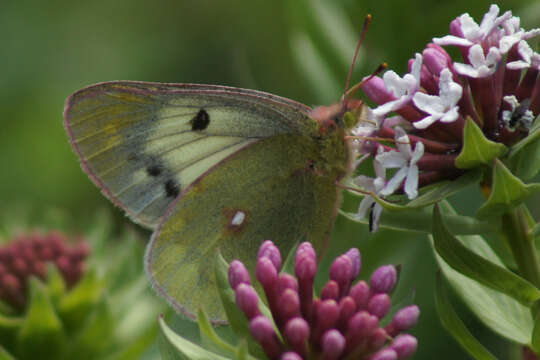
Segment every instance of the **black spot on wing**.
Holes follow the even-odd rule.
[[[151,176],[156,177],[160,175],[163,171],[163,166],[162,166],[159,164],[155,164],[148,167],[147,168],[147,173]]]
[[[203,130],[207,128],[210,122],[210,118],[208,113],[203,109],[200,109],[198,113],[196,115],[190,122],[192,126],[192,130],[195,131],[199,131]]]
[[[180,188],[177,182],[173,179],[170,179],[166,181],[164,185],[167,197],[175,198],[179,195],[180,191]]]

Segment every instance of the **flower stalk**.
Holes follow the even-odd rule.
[[[534,245],[534,240],[530,232],[530,228],[527,221],[528,217],[527,210],[525,205],[520,205],[515,209],[502,215],[501,217],[502,225],[502,231],[518,267],[519,273],[526,279],[539,288],[540,288],[540,266],[536,249]]]

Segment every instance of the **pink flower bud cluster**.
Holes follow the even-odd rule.
[[[407,359],[416,351],[417,341],[415,337],[404,332],[416,324],[420,310],[414,305],[403,308],[396,313],[388,325],[382,327],[380,322],[388,313],[392,304],[390,295],[397,282],[397,269],[390,265],[380,267],[372,274],[369,284],[364,281],[354,282],[361,270],[361,256],[357,249],[352,249],[335,259],[330,269],[330,278],[321,291],[320,297],[314,296],[313,284],[317,270],[316,252],[309,242],[299,244],[295,259],[295,277],[286,273],[280,273],[282,259],[279,249],[268,239],[260,247],[256,268],[256,277],[264,290],[272,318],[264,317],[259,308],[259,297],[253,287],[246,267],[238,260],[231,262],[229,269],[229,283],[235,292],[237,304],[249,321],[251,334],[270,359],[290,360],[305,359],[315,356],[327,360],[333,360],[349,358],[370,360]]]
[[[0,248],[0,299],[20,310],[24,309],[27,299],[28,277],[35,276],[44,280],[47,274],[46,264],[50,263],[55,265],[62,275],[68,287],[72,286],[80,279],[84,272],[84,261],[90,252],[90,248],[85,242],[81,241],[73,245],[68,245],[66,236],[56,231],[52,231],[46,234],[33,233],[18,236],[11,242]]]

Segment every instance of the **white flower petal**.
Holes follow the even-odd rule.
[[[373,113],[377,116],[384,116],[390,112],[400,109],[409,99],[403,98],[398,98],[400,99],[393,100],[379,106],[377,108],[373,109]]]
[[[448,46],[452,45],[457,46],[472,46],[474,43],[464,38],[459,37],[452,35],[447,35],[441,38],[434,38],[432,39],[434,43],[440,46]]]
[[[477,68],[485,64],[486,63],[486,59],[485,57],[483,48],[479,44],[475,44],[469,49],[468,56],[469,61],[472,67]]]
[[[364,197],[359,205],[358,211],[357,214],[358,218],[361,219],[365,218],[367,213],[371,207],[374,202],[375,204],[375,202],[374,198],[368,195]]]
[[[413,123],[413,126],[418,129],[425,129],[438,120],[440,118],[432,115],[430,115],[420,120]]]
[[[489,67],[493,67],[495,69],[494,65],[496,65],[501,59],[501,54],[498,48],[492,46],[489,50],[485,60],[485,65]]]
[[[374,191],[375,189],[373,183],[374,183],[374,179],[370,177],[362,175],[356,177],[353,181],[355,184],[367,190],[368,191]]]
[[[452,122],[458,119],[459,115],[459,107],[457,106],[455,106],[445,113],[440,120],[441,122],[446,123]]]
[[[420,160],[424,153],[424,145],[422,142],[418,141],[415,145],[415,149],[410,160],[410,164],[413,165],[417,163]]]
[[[453,77],[451,72],[447,67],[441,71],[440,75],[439,84],[439,94],[445,105],[451,107],[457,104],[462,95],[462,87],[457,83],[453,81]]]
[[[404,190],[410,201],[418,196],[418,176],[419,170],[417,166],[413,165],[408,168],[408,170],[407,175],[405,183]]]
[[[415,60],[412,65],[411,68],[411,75],[413,76],[417,83],[419,83],[422,64],[422,55],[418,53],[416,53],[415,56]]]
[[[399,168],[407,164],[407,159],[400,153],[396,151],[393,150],[377,155],[375,159],[386,169],[391,168]]]
[[[377,177],[377,178],[381,178],[384,180],[386,177],[386,169],[380,162],[375,159],[373,162],[374,170]],[[382,147],[379,147],[379,149],[382,149]]]
[[[384,196],[387,196],[392,194],[398,189],[402,182],[406,177],[408,172],[408,167],[402,167],[402,168],[398,170],[394,176],[388,181],[385,187],[381,190],[380,194]]]
[[[385,178],[378,177],[373,181],[374,191],[378,196],[380,192],[383,189],[386,184],[386,182]]]
[[[454,63],[454,68],[458,74],[466,76],[476,78],[480,77],[478,69],[477,69],[470,65],[466,64],[458,63]]]
[[[370,229],[372,232],[376,232],[379,228],[380,224],[380,220],[383,208],[380,204],[376,203],[372,211],[372,228]]]
[[[524,32],[518,32],[520,33],[515,33],[508,35],[503,36],[499,41],[499,49],[502,54],[506,54],[512,47],[522,39],[523,33]]]
[[[469,40],[475,41],[481,37],[480,27],[467,12],[459,17],[460,22],[461,26],[461,30],[463,33],[465,38]]]
[[[529,68],[531,64],[525,61],[519,60],[517,61],[515,61],[507,63],[506,66],[508,69],[515,70],[520,70]]]
[[[406,85],[405,85],[403,80],[398,74],[393,71],[388,71],[384,73],[383,78],[384,83],[387,89],[393,93],[398,98],[405,94],[406,89]]]
[[[417,92],[413,98],[413,103],[421,110],[430,114],[435,113],[440,113],[444,112],[444,106],[439,96],[431,95],[426,94],[421,92]]]
[[[513,112],[514,109],[519,106],[519,102],[514,94],[509,96],[504,96],[503,99],[506,102],[511,106]]]

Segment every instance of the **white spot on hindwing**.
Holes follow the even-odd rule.
[[[236,212],[233,217],[230,224],[232,226],[238,226],[242,225],[245,219],[246,215],[243,211],[236,211]]]

